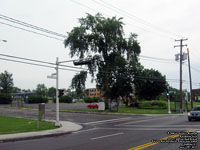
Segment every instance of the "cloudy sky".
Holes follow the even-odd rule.
[[[69,49],[64,47],[63,42],[64,38],[55,36],[58,40],[18,29],[16,27],[44,34],[44,33],[13,23],[2,18],[2,15],[15,19],[65,35],[70,32],[73,27],[78,26],[78,18],[85,17],[86,13],[95,14],[98,12],[102,13],[105,17],[123,17],[124,27],[125,33],[127,37],[132,32],[138,34],[138,38],[141,48],[141,53],[140,62],[147,68],[153,68],[158,70],[170,80],[170,85],[179,89],[179,63],[174,60],[174,55],[179,53],[180,48],[174,48],[174,44],[179,46],[180,42],[175,42],[175,39],[187,38],[189,40],[182,42],[190,47],[193,84],[193,88],[200,88],[200,80],[199,76],[200,70],[199,65],[200,51],[199,47],[200,31],[200,17],[198,16],[200,13],[200,0],[41,0],[0,0],[0,39],[8,42],[0,42],[0,54],[4,54],[9,55],[55,63],[57,56],[62,61],[74,59],[69,57]],[[13,74],[14,82],[15,86],[24,89],[34,89],[38,83],[43,83],[48,87],[55,86],[55,79],[47,79],[47,75],[55,73],[55,69],[30,65],[7,61],[1,59],[13,59],[0,55],[0,72],[6,70]],[[68,88],[72,78],[76,72],[64,70],[60,70],[60,88]],[[183,89],[189,89],[189,82],[187,62],[183,64],[183,81],[184,79]],[[95,87],[95,83],[90,83],[90,77],[87,82],[87,88]],[[70,62],[64,65],[74,66]],[[182,50],[186,52],[186,46]],[[149,57],[156,57],[150,59]],[[50,34],[45,35],[52,36]]]

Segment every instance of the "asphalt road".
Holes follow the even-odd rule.
[[[43,149],[52,150],[119,150],[137,150],[141,149],[150,150],[176,150],[183,149],[182,144],[191,144],[191,139],[188,143],[181,141],[178,143],[160,143],[163,142],[167,142],[164,138],[173,136],[177,137],[177,140],[189,140],[185,138],[193,138],[192,140],[194,141],[199,138],[200,125],[200,121],[188,122],[186,115],[127,115],[105,114],[96,114],[74,113],[61,112],[60,115],[61,120],[71,121],[83,125],[83,130],[75,132],[74,133],[60,136],[37,139],[4,143],[0,143],[0,150],[45,150]],[[37,110],[33,110],[11,109],[0,108],[0,115],[18,116],[25,117],[33,118],[37,117]],[[46,119],[55,119],[55,112],[51,110],[46,110]],[[197,142],[195,148],[196,150],[200,149],[200,142]],[[196,131],[189,134],[189,133],[184,132],[192,129]],[[188,149],[192,149],[192,147],[185,147],[184,150]],[[186,136],[181,139],[180,136]],[[156,143],[155,141],[161,141]]]

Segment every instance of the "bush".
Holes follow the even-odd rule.
[[[97,102],[101,99],[100,98],[96,97],[85,97],[84,100],[85,103],[90,103]]]
[[[10,104],[12,101],[11,96],[7,94],[0,94],[0,104]]]
[[[72,97],[65,95],[67,96],[63,96],[59,98],[59,102],[64,103],[72,103],[73,100]],[[56,103],[56,98],[53,99],[54,103]]]
[[[40,95],[30,95],[28,101],[28,102],[33,104],[34,103],[47,103],[48,102],[48,98]]]
[[[142,109],[166,109],[167,107],[167,103],[164,101],[144,101],[139,103],[139,108]]]

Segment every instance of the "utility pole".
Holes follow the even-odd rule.
[[[189,48],[187,48],[188,58],[188,64],[189,72],[190,86],[190,95],[191,107],[192,110],[193,106],[193,100],[192,97],[193,99],[192,88],[192,82],[191,73],[190,60],[189,52]]]
[[[179,42],[180,40],[180,45],[173,46],[176,47],[180,47],[180,112],[182,113],[183,112],[182,107],[182,68],[183,56],[182,49],[184,46],[188,46],[187,45],[183,45],[183,41],[189,40],[187,39],[181,39],[179,40],[175,40],[175,42]]]

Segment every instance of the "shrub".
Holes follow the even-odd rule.
[[[166,109],[167,107],[167,103],[164,101],[144,101],[139,103],[139,108],[144,109]]]
[[[28,101],[30,103],[47,103],[48,102],[48,98],[40,95],[30,95]]]
[[[85,97],[84,100],[85,103],[90,103],[97,102],[101,99],[100,98],[96,97]]]
[[[10,104],[12,101],[11,96],[7,94],[0,94],[0,104]]]
[[[62,96],[59,98],[59,102],[64,103],[72,103],[73,100],[71,96],[65,95],[67,96]],[[53,99],[54,103],[56,103],[56,98]]]

